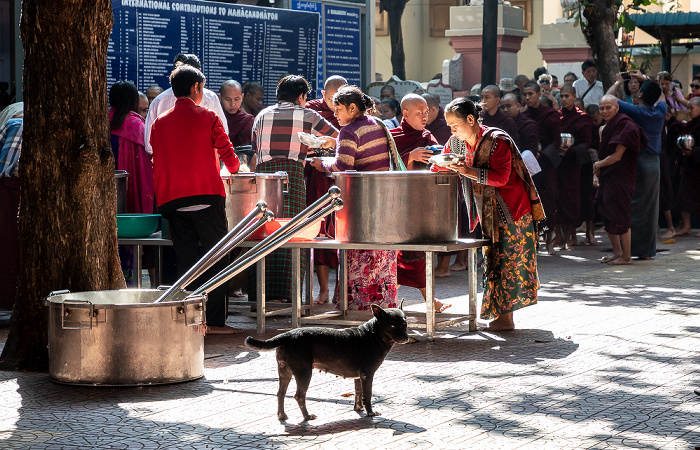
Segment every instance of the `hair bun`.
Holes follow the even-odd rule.
[[[482,105],[480,103],[476,102],[474,102],[475,109],[477,113],[481,112],[483,109]]]

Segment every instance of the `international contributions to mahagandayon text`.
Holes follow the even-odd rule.
[[[261,10],[240,7],[203,5],[165,1],[149,0],[121,0],[121,6],[128,7],[158,10],[162,10],[191,13],[220,16],[247,18],[278,21],[279,17],[277,12],[260,9]]]

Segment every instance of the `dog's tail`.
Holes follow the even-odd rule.
[[[283,341],[277,336],[274,337],[268,340],[259,340],[252,337],[248,336],[244,342],[250,347],[259,350],[270,350],[282,345]]]

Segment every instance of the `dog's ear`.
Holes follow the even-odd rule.
[[[385,312],[380,306],[376,304],[372,304],[371,306],[373,314],[378,320],[382,320],[384,317],[386,313]]]
[[[403,312],[403,306],[405,299],[406,298],[402,298],[402,299],[399,305],[399,310],[402,310]]]

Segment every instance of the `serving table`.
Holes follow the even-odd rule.
[[[367,318],[367,311],[349,311],[347,307],[347,265],[346,254],[347,250],[395,250],[424,252],[426,259],[426,298],[434,299],[435,286],[434,265],[435,252],[467,251],[468,277],[468,314],[446,313],[436,313],[434,301],[427,301],[424,321],[422,313],[407,312],[407,317],[419,319],[409,321],[409,328],[425,330],[429,339],[433,339],[437,328],[469,320],[469,331],[476,331],[476,305],[477,291],[476,250],[488,244],[488,240],[478,239],[460,239],[454,242],[410,244],[392,244],[346,243],[327,238],[319,237],[313,240],[289,241],[280,248],[292,249],[292,291],[291,308],[275,309],[271,311],[266,310],[265,292],[265,258],[256,263],[257,294],[256,303],[232,301],[232,303],[256,304],[258,313],[264,310],[264,314],[257,313],[257,333],[265,332],[265,320],[267,316],[291,312],[291,324],[294,328],[304,325],[357,325],[365,322]],[[313,260],[309,257],[309,266],[306,271],[306,297],[302,298],[301,249],[316,249],[339,250],[339,310],[314,315],[313,292]],[[145,245],[158,245],[157,260],[157,275],[160,271],[161,246],[172,245],[172,240],[161,238],[160,233],[155,233],[148,238],[132,239],[119,239],[119,245],[134,245],[134,263],[136,273],[140,274],[141,264],[140,248]],[[260,241],[245,241],[240,246],[247,249],[253,246]],[[141,287],[140,275],[137,279],[137,287]],[[273,304],[279,308],[283,304]]]

